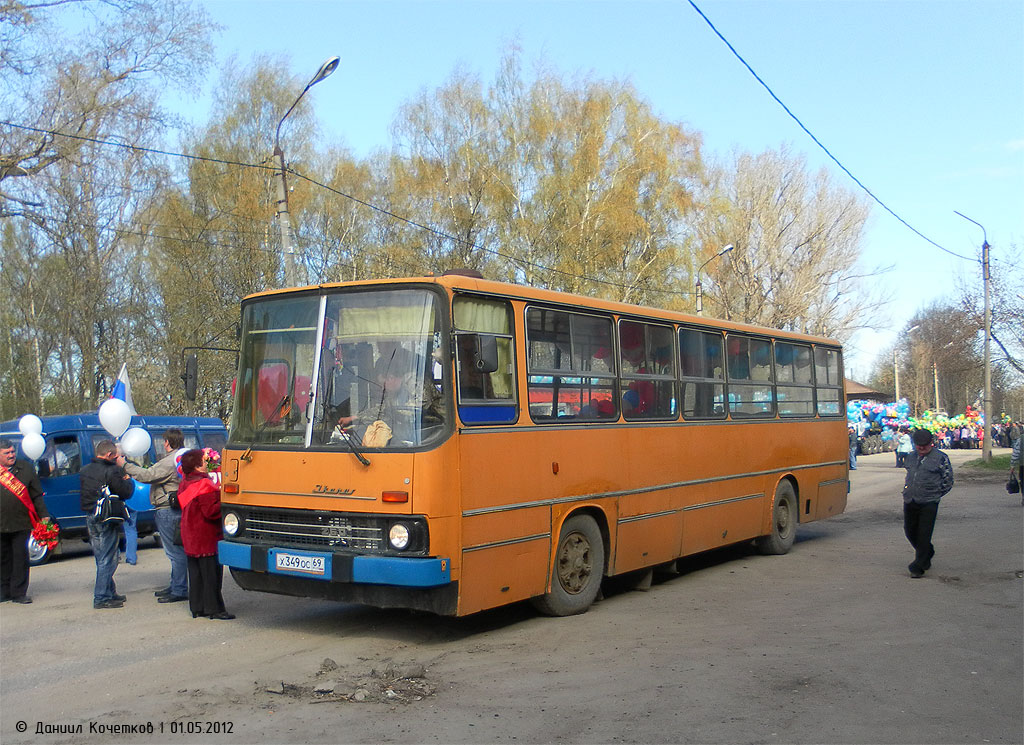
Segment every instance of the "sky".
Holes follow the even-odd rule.
[[[891,345],[917,309],[957,297],[958,281],[980,277],[980,247],[985,234],[992,248],[993,272],[1024,262],[1024,3],[1019,0],[694,0],[698,7],[776,95],[849,172],[903,220],[943,248],[974,260],[959,259],[930,244],[874,201],[863,241],[862,268],[893,267],[875,280],[892,302],[864,319],[879,328],[857,333],[846,345],[847,377],[866,381],[877,356]],[[284,57],[298,78],[311,78],[326,58],[341,56],[338,71],[308,92],[300,105],[314,109],[323,142],[346,146],[359,157],[390,146],[390,126],[401,105],[422,91],[441,87],[457,68],[477,75],[486,85],[495,78],[499,61],[513,43],[520,47],[526,70],[541,62],[567,78],[579,75],[602,80],[628,80],[659,116],[702,133],[705,157],[722,158],[737,150],[756,153],[785,146],[806,157],[810,169],[829,168],[836,183],[863,193],[778,104],[686,0],[492,1],[204,0],[200,3],[223,29],[215,38],[218,71],[229,60],[242,65],[259,53]],[[219,77],[214,70],[194,105],[194,122],[205,122],[211,113],[200,109]],[[955,214],[954,209],[983,224],[985,231]]]

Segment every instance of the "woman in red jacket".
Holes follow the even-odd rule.
[[[219,490],[207,473],[202,450],[194,449],[182,454],[181,467],[183,478],[178,491],[178,499],[182,507],[181,534],[188,567],[190,609],[194,618],[202,616],[218,620],[229,620],[236,617],[225,610],[222,594],[223,571],[217,556],[217,544],[222,535]]]

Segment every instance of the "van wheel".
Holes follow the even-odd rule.
[[[27,542],[28,548],[29,566],[38,566],[46,563],[52,555],[51,549],[44,545],[39,543],[30,535]]]
[[[796,497],[791,482],[784,479],[779,484],[776,490],[772,518],[772,533],[757,538],[755,542],[758,549],[762,554],[773,555],[781,555],[787,553],[794,543],[798,518]]]
[[[553,616],[565,616],[583,613],[591,606],[599,591],[604,569],[604,549],[602,536],[595,520],[588,515],[577,515],[566,521],[562,528],[555,555],[551,579],[551,590],[544,595],[531,599],[532,604],[542,613]]]

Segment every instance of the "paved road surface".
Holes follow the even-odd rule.
[[[614,588],[584,616],[551,620],[522,604],[460,620],[243,592],[226,579],[225,598],[237,621],[192,620],[184,604],[158,605],[151,592],[166,583],[167,565],[162,551],[147,541],[137,567],[120,566],[115,579],[129,600],[123,610],[91,610],[92,557],[81,549],[32,572],[32,606],[0,605],[0,743],[301,743],[341,742],[562,743],[1021,743],[1022,716],[1022,507],[999,483],[961,480],[939,509],[934,567],[923,580],[910,580],[905,566],[913,558],[901,531],[900,478],[891,454],[861,457],[846,514],[802,527],[788,557],[763,557],[735,548],[689,560],[681,575],[657,582],[648,593]],[[150,724],[154,733],[115,734],[109,727]],[[980,454],[952,452],[954,464]]]

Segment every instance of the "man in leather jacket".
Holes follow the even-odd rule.
[[[96,504],[106,486],[112,496],[127,500],[134,491],[134,484],[117,462],[117,447],[111,440],[102,440],[95,445],[95,458],[80,471],[81,490],[80,507],[85,514],[90,544],[93,551],[97,568],[93,605],[95,609],[121,608],[124,604],[125,596],[117,594],[113,576],[118,563],[119,524],[112,522],[101,522],[94,516]]]

